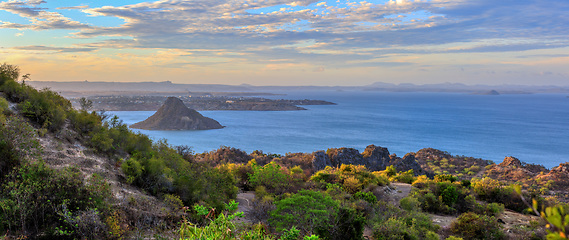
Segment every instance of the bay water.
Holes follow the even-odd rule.
[[[327,100],[338,105],[305,106],[306,111],[200,111],[203,115],[219,121],[226,128],[213,130],[165,131],[136,130],[148,135],[154,140],[166,139],[169,144],[191,146],[196,153],[215,150],[222,146],[236,147],[249,153],[254,150],[282,154],[300,152],[312,152],[329,148],[349,147],[361,150],[371,144],[388,148],[390,152],[402,156],[407,153],[430,147],[449,152],[454,155],[463,155],[500,162],[507,156],[514,156],[524,162],[538,164],[551,168],[563,162],[569,162],[569,98],[564,94],[471,95],[462,93],[403,93],[381,92],[290,92],[270,98]],[[152,115],[154,111],[114,111],[106,113],[116,115],[128,125],[141,121]]]

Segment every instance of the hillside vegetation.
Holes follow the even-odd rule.
[[[20,72],[17,66],[2,64],[0,70],[0,235],[7,239],[252,239],[542,239],[566,239],[569,207],[559,201],[565,193],[553,179],[563,179],[567,171],[563,166],[539,174],[541,180],[527,181],[503,179],[504,173],[520,176],[515,169],[526,167],[531,174],[538,168],[532,165],[497,165],[484,160],[455,156],[433,149],[425,149],[400,158],[389,154],[387,149],[371,145],[362,153],[350,148],[330,149],[313,153],[271,154],[255,151],[249,154],[231,147],[222,147],[215,151],[197,154],[187,146],[172,146],[164,140],[153,142],[148,136],[131,131],[119,118],[90,110],[90,101],[83,99],[80,110],[73,109],[70,102],[49,89],[37,90],[20,81]],[[393,182],[405,183],[409,193],[401,197]],[[235,202],[238,193],[254,194],[251,200]],[[449,225],[438,224],[432,220],[439,217],[454,219]],[[523,216],[527,221],[508,221],[508,216]],[[246,212],[237,212],[238,207],[246,207]],[[542,217],[530,216],[536,211]]]

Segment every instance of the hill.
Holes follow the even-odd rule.
[[[129,127],[133,128],[151,130],[196,130],[219,129],[224,127],[213,119],[205,117],[196,111],[185,106],[183,102],[179,99],[174,97],[169,97],[161,107],[159,108],[157,112],[145,120],[134,124]]]

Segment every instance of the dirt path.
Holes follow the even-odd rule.
[[[390,203],[396,206],[399,206],[399,203],[402,198],[407,197],[410,193],[413,187],[412,188],[411,184],[392,182],[389,186],[394,190],[389,191],[388,189],[388,192],[390,196]]]
[[[254,191],[249,191],[247,192],[239,193],[236,198],[236,202],[238,202],[238,207],[237,211],[240,212],[246,213],[250,210],[252,209],[252,203],[255,197]],[[243,217],[236,220],[239,222],[252,223],[253,221],[252,220],[245,217]]]

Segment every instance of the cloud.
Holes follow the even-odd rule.
[[[0,9],[20,16],[28,19],[29,24],[19,24],[7,22],[0,22],[0,28],[28,29],[37,30],[64,29],[80,29],[91,28],[89,26],[65,17],[59,13],[46,11],[48,9],[39,7],[42,4],[47,1],[39,0],[17,1],[11,0],[13,1],[0,2]]]
[[[397,53],[406,53],[418,55],[433,53],[498,53],[569,47],[569,22],[566,14],[569,10],[569,1],[563,0],[544,1],[540,0],[395,0],[385,3],[308,0],[246,0],[240,1],[218,0],[195,0],[191,1],[163,0],[119,6],[90,7],[86,6],[61,7],[57,9],[75,9],[92,16],[104,16],[122,20],[123,24],[116,27],[91,26],[43,8],[45,1],[10,1],[0,3],[0,10],[4,10],[29,19],[29,24],[0,22],[0,28],[31,29],[74,29],[73,37],[82,42],[69,49],[52,48],[52,51],[74,51],[105,48],[118,49],[181,49],[194,56],[209,57],[216,56],[214,50],[232,54],[223,55],[224,59],[237,59],[254,64],[263,64],[274,61],[284,64],[312,65],[308,69],[314,69],[321,66],[327,69],[359,66],[370,67],[395,67],[413,65],[412,61],[376,60]],[[170,66],[183,66],[190,63],[175,60]],[[86,44],[85,39],[96,39]]]
[[[59,7],[55,9],[62,10],[70,10],[85,9],[89,8],[89,6],[85,5],[82,5],[80,6],[63,7]]]
[[[26,46],[16,47],[10,48],[15,50],[36,51],[45,51],[64,52],[90,52],[96,50],[96,48],[85,48],[65,47],[51,47],[38,45],[36,46]]]

